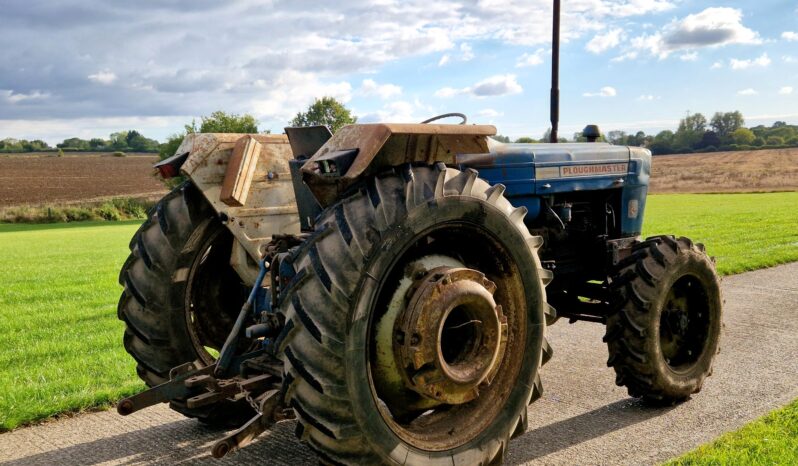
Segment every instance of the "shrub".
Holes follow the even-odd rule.
[[[769,136],[767,139],[767,145],[770,146],[779,146],[784,145],[784,141],[782,137],[776,136]]]
[[[126,157],[126,153],[121,151],[116,151],[111,154],[115,157]]]
[[[0,210],[0,222],[9,223],[56,223],[95,220],[115,221],[129,219],[141,219],[146,218],[148,210],[153,206],[155,202],[134,198],[119,198],[99,203],[80,205],[56,206],[23,206],[11,207]]]
[[[102,219],[112,221],[117,221],[122,219],[122,216],[116,206],[111,202],[106,202],[97,208],[96,212]]]

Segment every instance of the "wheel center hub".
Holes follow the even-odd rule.
[[[394,327],[393,352],[405,386],[426,398],[449,404],[463,404],[479,396],[479,386],[490,383],[497,370],[507,339],[507,324],[501,308],[494,300],[496,285],[478,271],[465,268],[437,267],[415,282],[408,292],[409,300],[397,318]]]

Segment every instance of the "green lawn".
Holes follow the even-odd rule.
[[[732,274],[767,267],[798,260],[798,192],[787,193],[692,195],[655,195],[649,197],[644,226],[644,235],[671,234],[689,237],[695,241],[705,243],[709,254],[716,257],[718,271],[722,274]]]
[[[56,414],[104,405],[141,389],[144,385],[136,378],[133,360],[122,349],[123,324],[117,320],[115,308],[121,289],[117,283],[118,271],[127,255],[127,245],[139,221],[37,225],[18,225],[0,224],[0,430],[8,429]],[[651,197],[646,218],[646,234],[671,233],[688,236],[706,243],[710,253],[716,256],[721,273],[732,273],[798,260],[797,193],[744,195],[664,195]]]
[[[135,365],[122,348],[123,325],[116,317],[115,306],[121,290],[117,282],[118,272],[128,253],[127,245],[140,221],[114,223],[100,222],[47,225],[0,225],[0,431],[62,412],[79,410],[109,403],[144,387],[135,376]]]
[[[667,466],[710,465],[793,465],[798,464],[798,400],[786,407],[771,413],[765,417],[748,425],[737,431],[724,435],[714,442],[703,446],[684,456],[668,463]]]

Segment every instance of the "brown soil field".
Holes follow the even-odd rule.
[[[25,154],[23,155],[0,155],[0,207],[26,205],[59,204],[98,200],[115,197],[143,197],[160,196],[166,192],[165,186],[152,175],[152,165],[159,159],[155,155],[129,155],[125,157],[115,157],[110,155],[84,154],[67,155],[63,157],[48,155]]]
[[[0,207],[93,201],[113,197],[159,197],[167,191],[164,185],[152,175],[152,166],[158,159],[152,155],[129,155],[125,157],[114,157],[109,154],[103,155],[70,154],[63,157],[48,155],[25,154],[21,155],[0,155]],[[651,193],[767,192],[771,191],[798,190],[798,148],[785,149],[686,155],[659,156],[654,158],[651,185]]]
[[[751,151],[725,152],[701,154],[658,156],[653,158],[651,185],[651,193],[710,193],[793,191],[798,190],[798,148]]]

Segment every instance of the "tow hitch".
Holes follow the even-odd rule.
[[[282,363],[274,354],[270,339],[278,333],[282,324],[269,306],[254,320],[258,323],[245,329],[244,324],[256,308],[255,303],[265,277],[269,270],[269,262],[263,259],[257,279],[220,353],[216,363],[202,367],[196,362],[191,362],[172,368],[169,375],[169,381],[122,400],[117,404],[117,410],[120,415],[126,416],[153,405],[174,400],[184,400],[188,408],[197,408],[227,400],[234,402],[245,400],[257,414],[242,426],[214,444],[211,451],[213,457],[220,458],[249,444],[259,435],[277,422],[295,418],[293,410],[284,406],[285,387],[282,382]],[[239,355],[234,355],[239,341],[245,333],[249,336],[263,337],[260,349]]]

